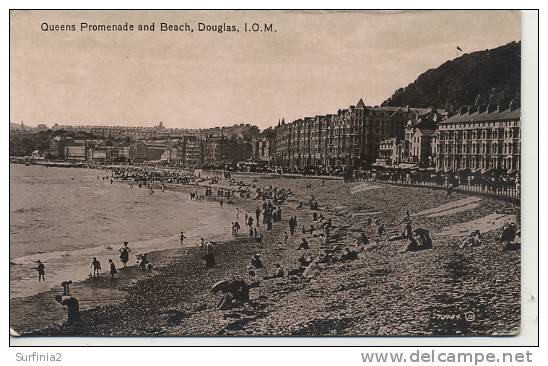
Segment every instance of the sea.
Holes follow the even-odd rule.
[[[152,196],[147,189],[102,179],[109,174],[103,170],[46,167],[30,165],[10,164],[10,299],[28,296],[60,287],[60,283],[66,280],[79,281],[90,277],[92,257],[97,257],[101,263],[103,272],[108,270],[108,258],[120,266],[119,251],[124,241],[128,241],[131,252],[129,265],[137,263],[137,254],[180,246],[179,235],[182,230],[186,234],[184,246],[198,246],[201,237],[212,240],[223,240],[230,236],[231,224],[236,218],[236,209],[226,205],[222,207],[216,202],[191,201],[188,193],[156,190]],[[42,260],[46,270],[45,281],[39,283],[36,268],[36,260]]]

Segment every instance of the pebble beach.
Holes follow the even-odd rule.
[[[519,203],[487,197],[456,193],[446,200],[445,191],[428,188],[405,187],[373,182],[344,183],[337,180],[237,177],[259,187],[275,186],[291,189],[294,196],[284,202],[282,222],[275,222],[270,232],[261,225],[258,230],[263,236],[262,246],[249,238],[245,229],[236,237],[215,241],[216,267],[206,270],[198,247],[182,247],[150,253],[154,271],[142,272],[133,267],[121,270],[117,281],[111,281],[107,275],[75,284],[71,291],[75,297],[92,298],[91,302],[81,304],[83,326],[77,335],[90,336],[418,336],[441,335],[517,335],[520,327],[520,250],[504,251],[497,239],[505,223],[512,221],[519,227],[520,210]],[[313,196],[319,204],[318,212],[333,221],[332,244],[358,250],[358,260],[322,264],[320,274],[313,278],[296,281],[286,278],[266,279],[278,262],[287,271],[297,267],[297,258],[304,252],[296,249],[302,237],[299,229],[312,223],[312,210],[297,210],[299,201],[307,202]],[[21,334],[30,336],[75,335],[60,330],[59,325],[65,317],[62,306],[54,302],[52,291],[10,301],[11,326]],[[372,240],[366,247],[357,246],[356,240],[363,231],[373,240],[377,230],[367,224],[368,217],[384,222],[388,237],[401,233],[401,221],[408,209],[412,217],[413,227],[427,228],[432,234],[433,250],[405,253],[406,241]],[[247,268],[253,255],[259,253],[266,267],[256,273],[257,286],[250,290],[250,303],[224,310],[216,310],[220,295],[211,292],[211,286],[220,280],[236,277],[251,281]],[[242,228],[244,212],[253,213],[262,200],[235,198],[231,204],[225,203],[223,209],[236,211],[239,207]],[[473,229],[481,230],[483,238],[481,246],[461,249],[460,245]],[[317,256],[325,249],[322,237],[305,234],[310,245],[306,255]],[[282,243],[283,234],[289,231],[287,220],[295,214],[300,222],[296,236],[290,236],[287,246]],[[191,187],[168,187],[189,192]]]

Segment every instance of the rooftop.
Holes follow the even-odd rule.
[[[468,122],[500,121],[503,120],[515,120],[520,119],[521,112],[519,108],[511,110],[509,109],[501,110],[497,110],[489,111],[485,110],[481,112],[476,111],[471,113],[460,113],[450,117],[440,122],[442,124]]]

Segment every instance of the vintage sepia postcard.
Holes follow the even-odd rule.
[[[520,11],[238,11],[11,10],[10,15],[9,217],[10,333],[13,337],[106,336],[367,336],[514,336],[521,328],[521,15]]]

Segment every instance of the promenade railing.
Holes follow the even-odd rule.
[[[495,184],[480,184],[482,183],[475,184],[459,183],[457,184],[453,184],[453,190],[457,191],[477,194],[502,197],[518,200],[520,199],[520,193],[519,188],[513,185]],[[442,189],[447,190],[447,184],[429,180],[421,181],[410,181],[404,178],[402,179],[381,179],[373,177],[365,177],[353,180],[354,181],[364,181],[382,183],[403,186],[425,187],[437,189]]]

